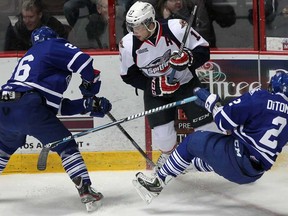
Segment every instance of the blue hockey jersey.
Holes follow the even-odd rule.
[[[2,86],[2,91],[11,91],[24,92],[33,89],[40,92],[46,99],[46,102],[48,106],[52,107],[55,112],[58,112],[63,95],[69,84],[73,72],[81,73],[80,74],[82,78],[88,81],[94,81],[93,59],[89,55],[84,53],[78,48],[61,38],[52,39],[36,44],[26,52],[24,56],[19,61],[11,77],[6,84]]]
[[[288,127],[287,123],[288,115],[288,98],[282,93],[273,94],[265,90],[255,89],[247,93],[243,94],[242,96],[234,100],[225,106],[215,116],[215,121],[221,131],[232,131],[232,135],[241,140],[248,150],[250,154],[260,161],[264,169],[266,170],[270,169],[280,152],[287,142]]]

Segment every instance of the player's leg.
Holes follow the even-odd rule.
[[[161,151],[161,153],[156,163],[156,169],[160,169],[166,161],[171,153],[174,149],[176,147],[177,139],[176,132],[174,126],[174,121],[171,121],[171,122],[155,127],[152,130],[152,142],[156,144],[157,144],[157,148]]]
[[[74,140],[69,142],[62,144],[51,150],[58,153],[61,158],[63,166],[66,172],[74,183],[75,183],[82,201],[86,206],[88,211],[94,210],[98,207],[100,202],[103,197],[102,193],[95,192],[91,187],[91,181],[86,166],[75,141]],[[39,96],[35,95],[37,96],[26,97],[25,100],[31,100],[31,102],[28,106],[30,110],[35,110],[34,112],[30,112],[24,117],[29,119],[30,124],[26,126],[25,130],[26,134],[28,134],[38,139],[41,143],[45,144],[59,140],[61,140],[66,137],[70,136],[71,134],[68,130],[55,115],[55,114],[44,105],[41,98],[39,101]],[[95,208],[93,210],[93,204]]]
[[[189,121],[190,125],[194,130],[194,131],[201,130],[220,132],[213,120],[212,115],[205,109],[199,106],[193,102],[191,102],[180,106],[181,108],[184,112]],[[193,79],[187,84],[183,85],[179,91],[175,93],[175,100],[181,100],[181,99],[193,96],[193,89],[197,87],[201,84],[198,79]],[[213,171],[212,167],[199,158],[193,158],[190,165],[187,168],[184,173],[186,173],[192,171],[208,172]]]
[[[237,160],[233,142],[234,141],[232,136],[227,136],[213,132],[197,131],[187,136],[179,146],[173,152],[168,159],[154,177],[148,177],[141,173],[137,173],[136,178],[133,182],[134,185],[140,195],[146,202],[150,202],[155,196],[159,195],[163,188],[171,177],[175,177],[182,173],[190,164],[192,159],[196,157],[199,158],[211,166],[215,172],[231,181],[239,183],[242,182],[252,181],[259,177],[254,177],[248,176],[241,172],[242,168],[237,167]]]
[[[25,144],[25,140],[26,136],[22,135],[20,135],[17,133],[12,133],[3,129],[1,130],[0,128],[0,175],[1,175],[4,169],[5,169],[10,158],[17,149]]]
[[[134,184],[135,188],[142,199],[148,203],[150,203],[154,197],[158,196],[161,192],[164,186],[170,181],[172,177],[175,177],[184,172],[191,163],[195,157],[187,151],[187,147],[192,139],[188,139],[195,133],[192,133],[185,138],[172,153],[168,158],[161,168],[156,172],[156,174],[151,177],[147,176],[141,172],[136,174],[136,179],[132,183]],[[201,143],[198,144],[201,145]]]
[[[2,173],[6,166],[10,158],[15,151],[20,147],[24,145],[26,140],[26,135],[21,134],[21,129],[26,122],[25,119],[21,119],[22,115],[19,116],[19,112],[20,112],[22,108],[19,104],[19,101],[5,101],[5,102],[0,100],[0,174]],[[21,113],[24,115],[26,113]]]
[[[81,154],[75,141],[73,139],[72,141],[62,144],[51,150],[58,153],[61,158],[63,167],[71,179],[75,184],[81,198],[81,202],[85,204],[88,211],[93,211],[97,209],[101,203],[103,196],[100,192],[96,192],[91,186],[91,181],[85,164]],[[72,135],[66,128],[59,120],[58,118],[50,116],[49,120],[49,124],[48,121],[46,125],[41,126],[34,131],[33,136],[43,143],[47,143],[63,139],[63,138]],[[49,133],[50,137],[48,139]]]
[[[156,163],[156,168],[154,169],[160,168],[167,159],[176,146],[177,140],[176,133],[174,125],[175,112],[175,108],[170,108],[172,109],[165,110],[158,113],[147,116],[150,126],[152,130],[152,141],[153,149],[158,149],[162,152]],[[144,98],[145,110],[149,110],[158,107],[174,101],[170,99],[159,97],[154,97],[150,94],[144,91]]]

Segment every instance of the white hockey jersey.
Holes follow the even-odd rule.
[[[156,32],[148,40],[142,41],[138,40],[132,33],[127,34],[122,40],[119,45],[121,68],[120,75],[123,77],[129,74],[129,70],[135,70],[136,67],[140,71],[147,77],[152,77],[165,75],[168,76],[172,72],[172,68],[169,66],[168,62],[171,55],[174,50],[179,50],[186,28],[183,21],[179,19],[172,19],[167,21],[167,23],[162,23],[156,22],[157,24]],[[203,38],[192,28],[191,29],[185,44],[185,47],[191,50],[194,56],[193,49],[200,46],[208,48],[209,46],[208,42]],[[182,71],[176,71],[174,78],[181,83],[181,85],[189,82],[193,78],[193,74],[189,68]],[[201,62],[195,63],[201,65],[207,61],[207,57]],[[195,58],[193,62],[194,64]]]

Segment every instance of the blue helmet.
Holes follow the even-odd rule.
[[[269,87],[272,88],[269,90],[273,93],[279,93],[277,92],[284,93],[288,98],[288,75],[285,71],[281,70],[278,70],[275,75],[271,78]]]
[[[31,35],[31,39],[32,45],[48,40],[50,40],[52,38],[57,38],[58,36],[58,35],[55,31],[50,28],[46,26],[41,26],[43,27],[38,28],[33,31]]]

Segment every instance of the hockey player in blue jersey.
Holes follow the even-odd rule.
[[[179,19],[172,19],[165,23],[161,23],[155,20],[155,11],[152,5],[146,2],[137,1],[130,8],[126,16],[126,21],[127,29],[131,32],[124,36],[119,45],[119,49],[121,58],[121,68],[120,75],[124,82],[144,92],[144,100],[145,110],[147,110],[189,97],[193,96],[193,88],[202,86],[196,74],[195,70],[209,60],[210,56],[209,43],[192,28],[189,30],[188,37],[183,50],[181,57],[178,56],[179,48],[184,35],[187,23]],[[161,167],[175,147],[177,143],[177,134],[174,127],[174,121],[176,114],[176,108],[172,108],[148,117],[149,124],[152,129],[153,146],[162,152],[157,162],[156,167]],[[211,114],[201,107],[192,102],[181,106],[193,128],[196,130],[203,126],[208,127],[207,123],[211,123],[213,119]],[[176,71],[173,82],[169,79],[174,70]],[[213,122],[210,128],[217,128]]]
[[[93,69],[93,60],[90,56],[71,44],[63,38],[58,38],[56,33],[49,27],[44,26],[33,31],[31,37],[33,45],[18,62],[10,79],[2,87],[0,91],[0,175],[6,166],[12,154],[20,147],[24,146],[27,135],[35,137],[44,145],[62,139],[71,135],[69,131],[61,122],[56,115],[90,114],[90,116],[102,117],[111,110],[112,106],[108,99],[101,97],[99,98],[95,96],[99,91],[101,82],[100,79],[100,72]],[[82,203],[86,205],[87,211],[91,211],[96,210],[100,203],[103,196],[100,192],[93,190],[87,169],[79,150],[75,140],[59,145],[52,149],[61,157],[63,167],[71,179],[75,184],[81,198]],[[82,83],[79,87],[84,98],[75,100],[71,100],[67,98],[63,98],[63,94],[67,88],[72,75],[75,72],[79,73],[82,79]]]
[[[210,165],[216,173],[232,182],[240,184],[245,184],[253,182],[260,178],[263,174],[271,168],[288,140],[287,134],[288,130],[288,75],[284,71],[279,71],[271,78],[270,85],[270,92],[265,90],[255,89],[237,98],[226,105],[222,106],[218,103],[219,97],[215,94],[210,94],[207,90],[198,88],[194,90],[198,98],[198,103],[200,104],[213,114],[214,119],[219,128],[224,134],[204,131],[198,131],[187,136],[173,152],[165,163],[155,176],[151,177],[145,175],[141,172],[136,174],[136,178],[133,183],[140,196],[148,203],[161,192],[163,188],[172,178],[180,174],[190,163],[193,158],[197,157],[201,159],[203,163]]]

